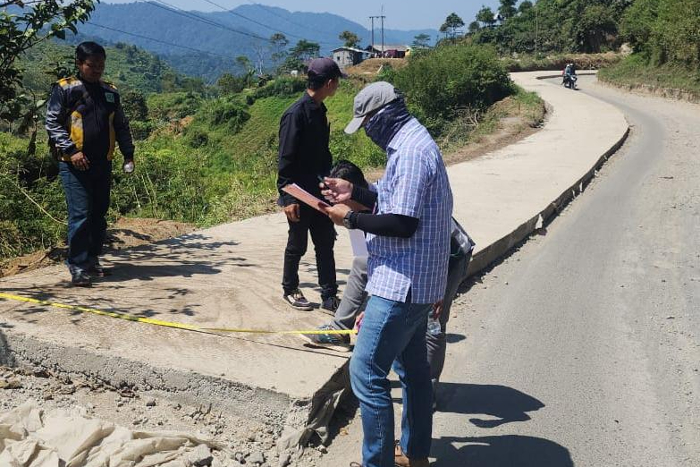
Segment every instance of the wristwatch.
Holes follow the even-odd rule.
[[[346,213],[346,214],[343,219],[343,225],[348,229],[353,229],[355,228],[354,221],[353,223],[351,217],[354,213],[355,212],[351,210]]]

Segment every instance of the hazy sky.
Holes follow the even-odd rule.
[[[233,8],[242,4],[260,3],[267,5],[280,7],[292,11],[327,12],[337,14],[359,23],[369,28],[369,15],[381,15],[381,6],[384,5],[385,28],[403,30],[429,28],[438,29],[445,19],[451,12],[455,12],[468,24],[473,20],[477,11],[484,5],[490,6],[495,9],[498,4],[498,0],[430,0],[426,1],[404,0],[343,0],[339,1],[325,0],[266,0],[262,2],[234,0],[211,0],[215,3],[227,8]],[[183,9],[205,11],[222,11],[221,9],[208,3],[204,0],[162,0],[165,2]],[[129,3],[135,0],[103,0],[104,3]]]

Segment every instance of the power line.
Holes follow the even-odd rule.
[[[158,39],[138,34],[125,31],[119,29],[106,26],[90,21],[88,25],[97,27],[103,29],[112,31],[147,40],[188,50],[195,52],[202,53],[207,55],[219,57],[228,59],[235,60],[235,58],[229,56],[218,54],[203,50],[181,45],[176,44]]]
[[[264,5],[257,3],[253,2],[253,0],[248,0],[252,5],[256,6],[281,19],[291,24],[303,29],[307,29],[309,25],[304,25],[291,20],[287,17],[281,15],[277,13],[272,9]],[[336,33],[326,30],[321,30],[317,30],[329,35],[333,35]]]
[[[267,41],[268,39],[253,33],[238,30],[208,19],[199,16],[181,9],[161,0],[152,0],[154,1],[145,2],[150,5],[181,16],[213,26],[221,28],[234,33],[243,35],[257,39]],[[167,6],[158,5],[158,3],[162,4]]]
[[[256,34],[238,30],[212,20],[197,15],[192,12],[184,10],[163,0],[152,0],[146,3],[162,9],[197,21],[224,29],[236,33],[244,35],[267,42],[269,39]],[[211,0],[202,0],[208,3],[219,8],[228,13],[248,21],[272,31],[284,33],[285,35],[301,39],[305,39],[304,37],[274,28],[251,18],[230,10],[219,4]],[[332,46],[336,45],[335,43],[319,42],[320,44]],[[154,1],[162,4],[161,6]]]
[[[211,0],[203,0],[205,2],[217,7],[233,15],[249,21],[253,23],[275,32],[283,32],[269,26],[256,20],[247,17],[241,14],[228,9],[217,3]],[[302,39],[303,37],[290,33],[285,34],[297,38]]]

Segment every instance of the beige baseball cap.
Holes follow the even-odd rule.
[[[355,96],[354,101],[353,118],[344,130],[347,134],[351,134],[357,131],[361,126],[367,114],[379,109],[399,98],[400,94],[396,90],[392,84],[381,81],[370,84],[364,88]]]

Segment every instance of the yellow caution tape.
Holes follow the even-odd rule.
[[[284,331],[226,328],[210,328],[149,318],[144,318],[122,313],[107,311],[81,306],[64,304],[9,294],[4,293],[0,293],[0,298],[21,302],[30,303],[93,314],[119,319],[164,327],[200,332],[239,333],[262,334],[306,334],[310,335],[331,334],[335,335],[344,334],[356,334],[355,330],[300,330]]]

